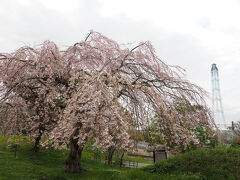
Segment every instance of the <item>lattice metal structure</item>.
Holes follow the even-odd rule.
[[[220,91],[219,76],[218,69],[216,65],[217,64],[212,64],[211,72],[212,82],[212,108],[214,119],[215,122],[219,129],[225,130],[227,127],[224,115],[223,109],[221,96]]]

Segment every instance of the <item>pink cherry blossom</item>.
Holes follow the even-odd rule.
[[[204,100],[205,92],[202,88],[190,82],[184,78],[183,69],[177,66],[170,66],[158,58],[153,47],[150,42],[142,42],[132,48],[120,45],[114,41],[96,32],[91,31],[85,40],[68,47],[65,51],[59,51],[58,47],[52,42],[46,41],[38,48],[23,47],[10,54],[0,54],[1,106],[7,107],[9,115],[0,121],[3,126],[3,133],[20,134],[25,130],[28,136],[34,137],[35,142],[39,142],[41,137],[46,134],[50,143],[46,142],[42,145],[52,144],[55,148],[69,148],[70,153],[66,163],[68,172],[78,172],[82,170],[80,164],[81,152],[90,138],[96,147],[106,150],[111,146],[127,149],[132,147],[128,130],[133,127],[140,130],[147,126],[155,113],[158,117],[157,124],[161,130],[159,134],[167,147],[169,139],[172,143],[186,145],[191,141],[197,142],[197,138],[190,129],[201,122],[210,127],[215,126]],[[193,104],[203,107],[199,112],[182,116],[177,108],[176,103],[185,104],[189,109]]]

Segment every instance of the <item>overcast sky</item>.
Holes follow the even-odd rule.
[[[239,94],[240,84],[239,76],[240,72],[240,0],[0,0],[0,52],[10,52],[24,45],[36,46],[46,40],[51,40],[58,44],[61,48],[65,47],[83,39],[90,30],[98,31],[110,38],[120,43],[134,43],[150,40],[156,49],[158,56],[170,65],[178,65],[182,67],[186,70],[187,78],[191,81],[201,86],[211,94],[211,76],[210,71],[212,63],[216,63],[219,70],[221,91],[225,117],[228,122],[240,120],[240,98]],[[211,108],[211,100],[209,99],[209,105]]]

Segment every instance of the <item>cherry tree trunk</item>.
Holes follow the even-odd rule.
[[[80,164],[82,152],[83,149],[79,147],[78,143],[77,145],[77,140],[71,139],[70,141],[69,148],[69,152],[70,150],[68,157],[66,161],[66,169],[65,171],[69,173],[74,173],[81,172],[84,170],[81,167],[81,162]]]
[[[39,150],[39,146],[41,138],[41,135],[40,135],[35,139],[35,143],[33,149],[34,152],[38,152]]]
[[[121,155],[120,162],[120,166],[124,165],[123,164],[123,159],[125,152],[125,151],[124,149]]]
[[[154,149],[153,151],[153,161],[155,164],[156,160],[156,154]]]
[[[45,129],[41,124],[38,128],[39,133],[37,137],[35,139],[35,143],[33,149],[34,152],[38,152],[39,151],[40,141],[42,137],[43,133],[45,130]]]
[[[109,146],[108,153],[108,165],[111,165],[112,163],[112,159],[115,149],[112,145],[110,148]]]
[[[41,127],[39,130],[39,134],[35,139],[35,143],[33,149],[34,152],[38,152],[39,150],[40,141],[43,133],[42,132],[41,130],[43,130]]]

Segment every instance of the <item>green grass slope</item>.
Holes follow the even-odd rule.
[[[18,146],[17,157],[14,159],[14,149],[7,147],[7,142],[8,136],[0,135],[0,180],[79,180],[83,179],[86,180],[200,180],[215,179],[219,180],[224,179],[229,179],[240,180],[239,175],[240,164],[239,159],[240,150],[234,149],[221,149],[200,151],[196,151],[172,158],[173,159],[164,160],[151,166],[144,168],[127,168],[115,166],[108,166],[103,163],[92,160],[94,155],[90,152],[86,151],[83,152],[82,161],[82,167],[87,170],[82,173],[65,173],[65,162],[68,152],[66,151],[57,151],[41,149],[39,153],[31,152],[32,144],[27,143],[26,137],[16,137],[16,139],[20,138],[21,142]],[[152,173],[153,170],[159,173]]]
[[[87,152],[83,153],[82,165],[86,172],[80,173],[72,173],[74,174],[64,172],[65,166],[65,160],[68,152],[58,151],[43,151],[36,153],[33,152],[28,149],[20,149],[17,153],[17,158],[14,158],[14,154],[12,151],[8,151],[4,150],[0,155],[0,180],[82,180],[80,179],[89,180],[130,180],[134,179],[139,180],[189,180],[195,176],[183,175],[174,175],[164,176],[156,174],[149,173],[135,168],[131,169],[122,167],[114,166],[109,166],[99,162],[97,162],[87,158],[89,156]]]
[[[34,153],[36,152],[31,151],[32,145],[23,140],[21,142],[18,146],[17,157],[14,157],[14,149],[7,147],[7,142],[8,136],[0,135],[0,180],[56,180],[95,179],[103,179],[105,180],[118,175],[122,171],[128,170],[127,168],[113,167],[107,166],[102,163],[94,161],[90,159],[91,154],[87,152],[83,152],[82,165],[85,170],[86,168],[86,172],[80,174],[74,173],[65,173],[65,161],[67,157],[68,151],[57,151],[41,149],[40,152]]]
[[[146,172],[155,172],[162,175],[173,174],[185,173],[189,173],[198,174],[202,179],[213,180],[240,180],[240,149],[234,148],[226,148],[224,149],[213,149],[197,150],[180,155],[174,157],[169,159],[158,162],[155,165],[144,168]]]
[[[41,149],[39,153],[35,153],[31,151],[32,145],[28,143],[27,137],[14,137],[16,142],[20,140],[20,144],[18,146],[17,156],[18,157],[14,158],[14,149],[7,147],[7,140],[10,136],[0,135],[0,180],[78,180],[82,179],[87,180],[153,180],[200,180],[196,175],[187,174],[169,175],[166,176],[142,171],[141,169],[131,168],[131,169],[122,167],[114,166],[109,166],[102,163],[91,160],[93,156],[92,152],[85,151],[83,152],[82,163],[83,168],[87,171],[81,174],[75,173],[72,174],[64,172],[65,168],[65,160],[67,156],[68,152],[66,151],[54,151]]]

